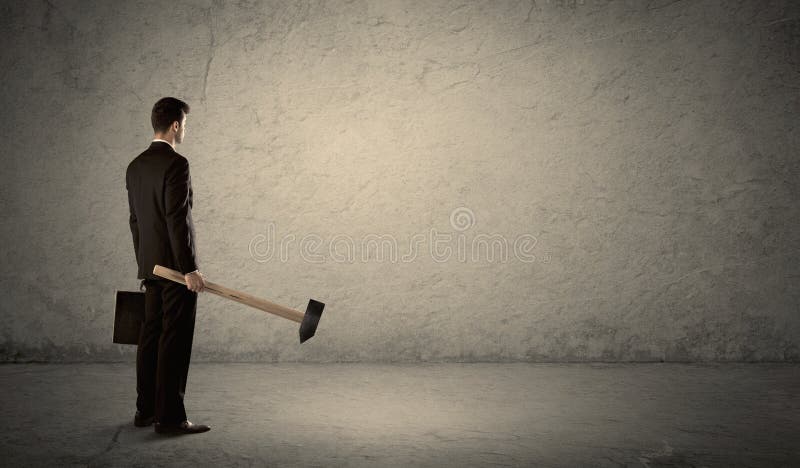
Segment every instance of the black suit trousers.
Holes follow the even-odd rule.
[[[189,290],[185,285],[167,280],[155,280],[147,279],[142,282],[146,288],[145,297],[145,319],[141,328],[137,353],[137,410],[144,416],[154,415],[157,422],[168,424],[177,424],[187,419],[184,402],[193,338],[198,293]]]

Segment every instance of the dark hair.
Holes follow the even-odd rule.
[[[151,115],[151,121],[153,128],[156,133],[161,133],[166,132],[174,121],[182,122],[183,114],[188,114],[190,109],[188,104],[174,97],[165,97],[158,100],[153,107]]]

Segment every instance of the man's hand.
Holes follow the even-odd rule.
[[[188,289],[195,292],[201,292],[204,290],[205,284],[202,274],[198,271],[184,275],[185,282]]]

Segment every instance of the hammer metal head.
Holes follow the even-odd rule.
[[[303,343],[314,335],[321,317],[325,304],[314,299],[310,299],[299,330],[300,343]]]

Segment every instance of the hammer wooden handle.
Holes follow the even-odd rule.
[[[204,279],[205,286],[204,291],[208,291],[218,295],[272,314],[300,323],[302,323],[305,314],[299,311],[259,298],[243,292],[228,288],[224,286],[205,280]],[[152,272],[156,275],[175,282],[186,285],[183,273],[176,271],[156,264]]]

